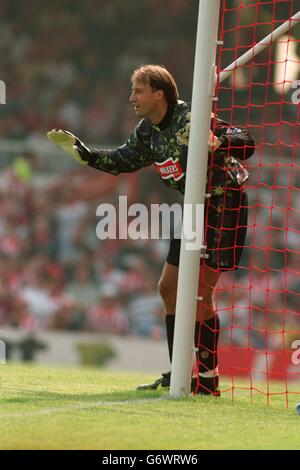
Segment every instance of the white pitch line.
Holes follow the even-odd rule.
[[[61,413],[76,410],[83,410],[93,408],[104,407],[133,404],[148,403],[165,400],[168,397],[158,397],[156,398],[141,399],[137,399],[122,401],[103,401],[68,405],[68,406],[46,408],[32,411],[28,411],[13,413],[0,414],[0,419],[9,418],[14,418],[35,417],[45,415],[49,415],[57,413]]]

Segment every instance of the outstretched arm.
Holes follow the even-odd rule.
[[[134,130],[125,144],[115,149],[91,149],[87,147],[74,135],[67,131],[55,129],[47,133],[48,139],[57,144],[68,153],[82,165],[88,165],[98,170],[106,172],[115,175],[125,172],[127,173],[134,172],[153,163],[154,159],[150,150],[147,146],[147,142],[143,140],[143,135],[138,125]]]
[[[90,150],[90,154],[88,161],[89,166],[102,171],[108,172],[114,175],[125,172],[128,173],[134,172],[153,163],[154,159],[153,154],[143,141],[139,131],[136,127],[125,144],[115,149],[100,149]]]

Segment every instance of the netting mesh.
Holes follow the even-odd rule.
[[[270,46],[243,66],[235,68],[233,74],[222,83],[218,83],[216,93],[218,100],[214,102],[213,111],[233,127],[246,127],[256,139],[255,155],[243,163],[251,175],[244,186],[248,197],[248,230],[239,269],[223,273],[218,282],[215,297],[215,304],[221,320],[221,330],[219,346],[219,367],[222,375],[221,390],[235,395],[238,390],[248,390],[251,398],[257,393],[265,395],[267,402],[275,395],[282,395],[284,403],[288,404],[292,395],[300,393],[300,194],[299,112],[300,108],[300,24],[297,24]],[[217,63],[218,73],[294,15],[299,8],[299,2],[291,0],[260,1],[232,0],[222,0],[219,37],[223,44],[219,47]]]

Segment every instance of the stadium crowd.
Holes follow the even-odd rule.
[[[0,256],[0,324],[32,329],[48,328],[57,329],[100,331],[121,334],[136,334],[160,339],[163,334],[162,306],[156,287],[159,268],[166,247],[163,241],[99,240],[96,235],[96,208],[101,200],[90,200],[90,177],[79,182],[82,189],[75,195],[73,183],[67,184],[65,178],[57,176],[49,183],[36,184],[35,175],[29,167],[26,176],[18,174],[18,164],[6,169],[1,189]],[[82,173],[74,176],[69,181],[81,180]]]
[[[42,329],[95,331],[107,333],[139,335],[159,339],[164,335],[162,304],[156,286],[162,264],[168,248],[167,240],[99,240],[96,235],[96,207],[102,200],[92,194],[91,198],[92,176],[79,171],[66,181],[65,177],[57,175],[47,183],[39,181],[39,174],[28,165],[35,161],[29,156],[22,161],[27,163],[20,172],[17,159],[2,175],[0,213],[0,325],[19,327],[30,331]],[[260,210],[251,211],[248,239],[240,270],[223,274],[216,290],[216,305],[222,320],[222,340],[240,344],[247,342],[250,328],[253,345],[262,349],[268,333],[273,331],[275,346],[282,335],[282,311],[286,312],[283,319],[292,328],[297,319],[297,306],[300,293],[300,281],[297,271],[298,259],[296,253],[286,254],[286,232],[281,219],[273,220],[274,230],[267,230],[264,211]],[[156,188],[155,195],[150,191],[144,200],[146,204],[166,202],[163,186],[161,196]],[[145,180],[151,188],[156,177],[147,169],[138,182],[145,196]],[[288,255],[287,268],[283,271],[280,267]],[[119,183],[115,189],[116,195],[120,189]],[[94,178],[98,180],[98,173],[94,172]],[[293,250],[293,239],[289,247]],[[131,183],[136,188],[136,180]]]
[[[38,0],[18,1],[2,0],[1,7],[2,40],[0,46],[1,79],[7,83],[7,103],[5,109],[0,109],[1,117],[0,137],[23,139],[29,135],[44,138],[45,132],[55,127],[71,129],[88,142],[110,143],[123,141],[136,122],[128,101],[130,86],[128,78],[135,67],[142,63],[161,61],[174,72],[183,96],[190,96],[190,79],[193,67],[193,32],[190,25],[196,25],[193,15],[196,1],[188,2],[180,0],[167,0],[163,2],[144,0],[137,2],[119,0],[105,1],[100,0],[74,1],[67,0],[44,3],[42,9]],[[160,30],[159,40],[154,39]]]
[[[54,127],[66,128],[79,133],[84,141],[101,143],[122,142],[136,121],[128,100],[130,85],[127,77],[139,63],[159,60],[174,70],[183,95],[188,90],[193,64],[193,32],[190,27],[196,20],[193,16],[195,2],[188,5],[183,0],[159,1],[140,0],[137,7],[135,2],[119,0],[57,1],[43,4],[43,9],[37,0],[15,1],[3,0],[0,13],[3,32],[0,48],[1,78],[7,85],[7,104],[0,108],[0,139],[31,140],[45,146],[45,132]],[[98,330],[123,334],[130,333],[159,338],[163,335],[162,305],[157,293],[156,285],[165,246],[161,242],[123,243],[100,242],[95,235],[96,218],[95,212],[99,199],[84,201],[82,187],[78,199],[65,180],[55,176],[55,185],[35,184],[35,167],[40,165],[38,151],[35,156],[26,155],[11,166],[5,154],[2,159],[9,164],[1,175],[5,183],[2,189],[0,242],[1,278],[0,323],[31,328],[54,328]],[[34,182],[23,179],[27,169]],[[160,31],[159,41],[155,39],[156,31]],[[90,182],[82,184],[90,187]]]
[[[96,236],[96,207],[101,202],[113,202],[124,190],[124,179],[120,177],[110,193],[112,179],[96,172],[76,170],[67,175],[61,173],[58,159],[56,171],[49,177],[40,166],[39,153],[20,155],[1,169],[0,194],[0,326],[9,325],[30,330],[51,329],[83,330],[147,336],[158,339],[164,335],[162,304],[156,286],[168,246],[166,241],[140,240],[99,240]],[[2,31],[0,49],[1,79],[7,83],[7,104],[0,107],[0,139],[35,140],[46,146],[46,132],[53,128],[66,128],[79,135],[83,141],[101,144],[122,143],[136,122],[128,99],[130,88],[129,77],[133,69],[142,63],[163,63],[175,75],[182,97],[190,98],[196,22],[195,7],[198,1],[172,0],[142,0],[138,2],[118,0],[56,1],[41,4],[36,0],[2,0],[0,12]],[[251,162],[249,187],[250,211],[248,246],[244,251],[241,270],[223,275],[217,290],[216,303],[221,316],[224,338],[240,344],[248,340],[249,326],[254,344],[263,348],[267,330],[274,331],[274,346],[286,319],[291,327],[295,322],[300,289],[300,280],[298,276],[297,238],[300,228],[296,209],[286,215],[284,202],[291,208],[299,207],[297,191],[285,193],[289,200],[284,201],[281,192],[273,192],[273,184],[284,187],[286,180],[282,181],[285,169],[278,175],[278,168],[271,169],[265,156],[266,169]],[[127,185],[126,192],[135,192],[133,199],[142,202],[174,202],[177,197],[156,184],[146,169]],[[255,202],[271,200],[265,207]],[[262,182],[261,187],[254,186],[258,181]]]

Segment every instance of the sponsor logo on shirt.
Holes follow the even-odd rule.
[[[184,173],[180,165],[179,159],[173,160],[171,157],[161,163],[157,162],[155,162],[155,168],[159,175],[162,179],[168,179],[172,178],[176,181],[180,180],[184,175]]]

